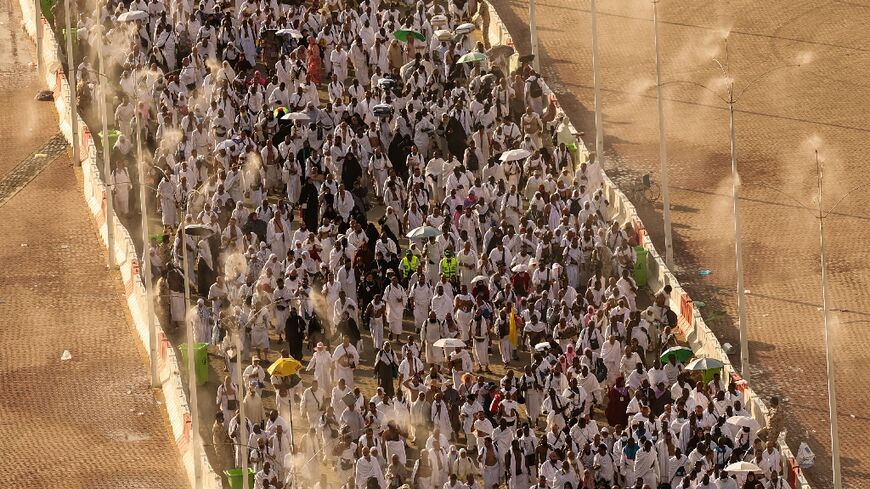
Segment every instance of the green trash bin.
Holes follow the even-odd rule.
[[[194,346],[194,356],[195,374],[198,385],[203,385],[207,383],[209,379],[208,358],[208,343],[196,343]],[[187,344],[181,344],[179,347],[183,364],[183,368],[187,368],[187,352],[188,354]]]
[[[243,489],[243,470],[239,468],[224,470],[224,474],[227,478],[230,488],[235,489]],[[254,478],[255,474],[253,468],[248,468],[249,482],[249,488],[254,488]]]
[[[118,140],[122,133],[117,130],[109,130],[108,133],[109,144],[109,148],[113,148],[115,144]],[[103,136],[102,131],[97,134],[100,139],[100,143],[102,143],[102,138]]]
[[[54,12],[53,10],[57,0],[40,0],[40,4],[43,16],[51,26],[54,22]]]
[[[74,56],[75,56],[75,59],[79,59],[78,54],[78,29],[75,27],[71,27],[70,31]],[[65,27],[62,31],[64,38],[64,44],[66,41],[66,31]],[[66,54],[65,50],[66,46],[66,43],[61,48],[65,57]]]
[[[642,246],[636,246],[635,249],[636,259],[633,272],[635,281],[638,287],[646,287],[648,282],[648,273],[647,269],[648,253],[647,249]]]

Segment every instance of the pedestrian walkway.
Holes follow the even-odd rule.
[[[739,88],[771,68],[800,61],[801,69],[775,71],[748,90],[736,109],[738,164],[742,182],[743,243],[753,385],[762,396],[777,395],[785,399],[791,448],[806,440],[816,454],[816,466],[804,472],[814,489],[831,487],[830,445],[819,271],[817,221],[775,191],[753,184],[766,183],[814,205],[816,169],[811,150],[817,146],[825,160],[826,206],[831,206],[852,188],[867,182],[867,117],[863,107],[870,91],[864,75],[870,63],[861,46],[867,46],[869,31],[860,28],[868,7],[857,2],[774,2],[684,3],[664,1],[658,3],[664,80],[685,80],[710,85],[719,73],[710,58],[723,55],[722,35],[728,35],[728,56]],[[677,275],[694,300],[706,303],[701,313],[722,342],[738,345],[727,114],[720,101],[689,85],[670,85],[665,89],[672,212]],[[838,325],[833,336],[838,385],[839,425],[844,485],[862,488],[870,473],[870,450],[865,442],[870,426],[864,414],[870,395],[862,386],[862,375],[870,366],[865,325],[870,311],[870,274],[865,256],[870,230],[866,225],[867,193],[859,191],[847,197],[826,225],[832,315]],[[635,175],[650,172],[658,178],[658,128],[651,2],[597,2],[605,148],[608,158]],[[590,147],[594,144],[590,1],[555,0],[537,4],[542,73]],[[521,53],[529,52],[528,1],[494,0],[495,6]],[[641,205],[638,210],[658,250],[664,254],[661,206]],[[698,276],[698,269],[713,270],[710,276]]]
[[[0,242],[0,380],[5,393],[0,398],[0,470],[4,475],[3,487],[54,488],[182,488],[188,485],[160,405],[150,389],[145,353],[136,341],[123,300],[123,291],[118,274],[105,269],[105,253],[90,222],[76,173],[67,156],[59,156],[51,144],[57,125],[52,104],[32,101],[40,86],[28,65],[33,55],[33,45],[19,29],[20,15],[7,3],[0,4],[0,18],[5,26],[0,34],[0,95],[5,107],[0,113],[0,146],[4,149],[0,165],[0,185],[27,176],[14,185],[3,186],[0,207],[3,233]],[[72,360],[61,361],[63,350],[70,350]]]

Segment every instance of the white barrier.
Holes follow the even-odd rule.
[[[647,234],[634,206],[597,164],[589,172],[596,172],[602,184],[605,195],[610,204],[612,213],[609,218],[623,224],[630,223],[641,236],[642,244],[648,253],[647,266],[649,290],[658,291],[666,285],[671,285],[670,308],[678,313],[681,330],[690,346],[697,355],[719,359],[725,364],[725,379],[731,378],[732,374],[740,378],[716,337],[695,309],[687,293],[667,267]],[[797,465],[792,452],[785,443],[785,434],[781,434],[778,442],[785,468],[784,477],[794,489],[811,489]],[[490,21],[485,33],[492,45],[499,44],[514,45],[510,34],[499,17],[494,7],[487,2]],[[764,427],[768,411],[763,400],[747,385],[744,390],[748,412]],[[544,92],[549,102],[557,104],[557,120],[563,120],[563,130],[559,131],[560,142],[574,142],[567,139],[571,136],[578,133],[558,104],[557,97],[544,82]],[[581,139],[576,138],[579,160],[575,164],[588,161],[590,153]]]
[[[190,410],[184,388],[187,379],[181,376],[178,359],[161,326],[157,322],[158,354],[158,367],[166,409],[177,447],[191,486],[194,487],[194,472]],[[128,308],[143,347],[149,351],[149,333],[145,310],[146,300],[145,288],[139,272],[139,260],[130,234],[114,215],[113,226],[114,248],[108,252],[113,253],[123,281]],[[101,179],[97,161],[97,149],[83,120],[79,118],[83,194],[93,217],[102,241],[107,244],[106,188]],[[60,130],[68,141],[72,142],[70,113],[69,86],[58,56],[58,46],[51,29],[41,17],[44,31],[42,47],[43,75],[47,87],[53,90]],[[207,489],[222,489],[222,479],[212,468],[201,445],[202,488]],[[25,28],[30,36],[36,38],[34,3],[27,0],[19,0]]]

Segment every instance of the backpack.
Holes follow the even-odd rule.
[[[542,88],[540,82],[537,78],[530,82],[529,92],[530,96],[535,97],[541,97],[543,94]]]
[[[665,312],[665,316],[667,324],[672,328],[678,325],[678,318],[675,312],[669,309],[668,308]]]

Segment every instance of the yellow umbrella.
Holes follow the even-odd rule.
[[[295,374],[302,369],[302,364],[298,361],[292,358],[280,358],[273,363],[273,364],[269,366],[267,370],[271,375],[290,376]]]

